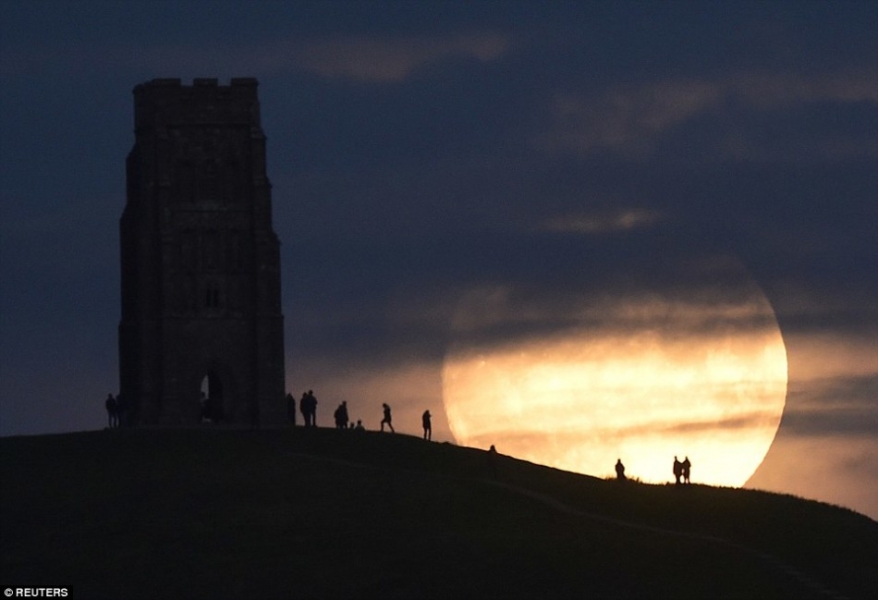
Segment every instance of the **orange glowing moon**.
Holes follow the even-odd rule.
[[[622,458],[628,476],[655,483],[670,481],[673,456],[691,458],[693,482],[741,487],[760,465],[775,436],[784,409],[787,384],[787,364],[785,348],[774,311],[753,280],[730,301],[699,294],[691,299],[655,294],[582,300],[577,308],[564,315],[564,326],[540,328],[541,323],[559,316],[531,302],[518,301],[515,285],[470,290],[461,300],[453,324],[455,341],[447,352],[442,371],[444,403],[451,431],[459,444],[487,449],[494,444],[499,452],[541,464],[602,477],[611,475],[617,458]]]

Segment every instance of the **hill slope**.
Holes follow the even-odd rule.
[[[279,598],[584,598],[763,598],[878,597],[878,577],[872,572],[878,552],[878,523],[853,511],[796,498],[750,490],[622,484],[559,471],[476,450],[426,442],[409,436],[333,430],[243,431],[201,430],[117,431],[0,439],[1,586],[68,587],[72,598],[227,598],[248,597]]]

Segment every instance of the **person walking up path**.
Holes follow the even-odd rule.
[[[380,424],[382,433],[384,430],[384,425],[387,424],[391,432],[391,433],[395,433],[392,423],[391,409],[388,404],[384,403],[383,405],[383,418]]]

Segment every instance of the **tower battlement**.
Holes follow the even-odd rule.
[[[157,125],[181,123],[198,124],[227,122],[259,127],[258,81],[254,78],[232,78],[229,85],[221,85],[216,78],[194,78],[192,85],[184,85],[180,78],[158,78],[136,85],[133,90],[135,109],[135,129]]]

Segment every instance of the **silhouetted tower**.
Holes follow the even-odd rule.
[[[180,79],[157,79],[135,86],[135,143],[127,159],[127,201],[121,220],[122,316],[119,328],[120,390],[130,424],[186,425],[207,421],[282,424],[285,392],[283,321],[281,309],[279,241],[272,227],[270,183],[266,175],[265,136],[261,128],[256,79],[236,78],[228,86],[218,85],[216,79],[195,79],[192,86],[181,85]],[[202,390],[210,401],[202,407]]]

